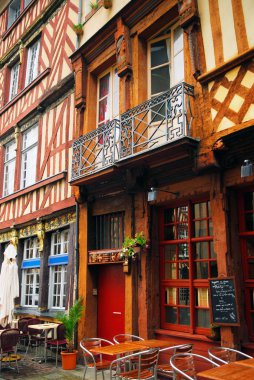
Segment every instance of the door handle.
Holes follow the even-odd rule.
[[[121,315],[122,313],[123,312],[119,312],[116,311],[112,313],[116,315]]]

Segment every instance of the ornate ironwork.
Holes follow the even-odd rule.
[[[190,130],[192,119],[192,115],[190,105],[190,97],[194,96],[194,87],[184,82],[173,87],[169,90],[155,97],[146,101],[122,114],[119,120],[114,119],[105,125],[81,137],[73,143],[72,180],[80,178],[102,170],[113,165],[119,161],[158,147],[169,143],[176,140],[190,135]]]

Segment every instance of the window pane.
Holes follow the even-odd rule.
[[[167,287],[165,290],[165,303],[168,304],[176,304],[177,296],[177,289],[175,288],[171,288]]]
[[[208,263],[206,262],[197,262],[196,265],[196,278],[205,279],[209,278],[208,277]]]
[[[165,266],[165,279],[176,279],[177,274],[176,269],[176,264],[174,263],[166,263]]]
[[[253,231],[254,229],[254,214],[250,213],[252,214],[246,214],[245,216],[245,220],[246,230],[249,231]]]
[[[209,328],[210,324],[210,319],[209,310],[199,309],[197,309],[196,312],[196,324],[198,327]]]
[[[10,87],[10,89],[9,100],[13,99],[16,95],[18,90],[18,86],[19,68],[19,63],[16,63],[11,69]]]
[[[254,256],[254,237],[248,237],[246,241],[247,247],[247,256],[252,257],[250,256]]]
[[[151,44],[151,67],[155,67],[165,63],[169,62],[170,58],[170,50],[169,52],[170,46],[170,41],[169,39],[165,39]]]
[[[210,277],[212,277],[213,278],[218,276],[218,272],[217,263],[216,261],[212,261],[211,263],[210,261],[210,272],[211,270]]]
[[[166,226],[164,229],[164,240],[174,240],[175,232],[175,226]]]
[[[189,289],[187,288],[179,288],[179,304],[182,305],[189,305]]]
[[[101,78],[99,84],[99,98],[105,97],[109,92],[109,87],[110,73],[108,73],[108,74]]]
[[[188,279],[189,277],[189,268],[187,264],[185,262],[184,264],[180,264],[179,267],[179,278],[182,279]]]
[[[174,209],[172,208],[170,209],[168,209],[164,210],[164,223],[166,224],[174,221]]]
[[[186,244],[179,244],[178,249],[179,247],[179,251],[178,256],[179,260],[185,260],[189,258],[188,245]]]
[[[245,211],[249,211],[254,210],[254,192],[248,192],[244,194],[244,209]]]
[[[8,11],[8,25],[7,27],[9,28],[19,16],[20,14],[20,0],[13,0],[9,6]]]
[[[177,308],[175,307],[165,307],[165,319],[166,323],[176,324],[177,322]]]
[[[170,87],[170,69],[168,65],[166,65],[166,66],[155,69],[152,70],[151,75],[151,95],[159,94],[160,93],[169,89]]]
[[[190,309],[188,308],[179,308],[179,321],[180,325],[190,325]]]
[[[197,237],[208,236],[207,225],[207,221],[205,220],[200,220],[202,221],[198,221],[194,222],[195,237]]]
[[[248,260],[248,278],[250,279],[254,279],[254,260],[252,259],[250,260]]]
[[[199,242],[194,245],[196,255],[195,255],[197,259],[205,259],[209,257],[208,253],[208,249],[209,243],[207,242]]]
[[[194,205],[194,219],[198,219],[205,218],[207,217],[206,204],[206,202],[202,202],[204,203],[198,203]]]
[[[195,289],[195,294],[196,306],[201,307],[209,307],[209,303],[208,288],[197,288],[199,289]]]
[[[176,250],[177,246],[175,245],[168,245],[166,246],[165,247],[165,260],[176,260]]]
[[[26,75],[26,86],[29,84],[37,77],[38,73],[38,64],[39,50],[40,42],[38,39],[33,45],[29,47],[28,52],[27,66]]]

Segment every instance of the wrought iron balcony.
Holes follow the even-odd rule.
[[[76,140],[73,144],[72,177],[72,181],[92,174],[110,167],[127,159],[158,148],[164,145],[185,137],[190,137],[190,130],[192,119],[192,115],[190,105],[190,97],[194,96],[194,88],[184,82],[175,86],[169,90],[131,109],[120,116],[120,120],[115,119]]]

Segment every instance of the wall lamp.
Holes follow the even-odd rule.
[[[244,162],[242,166],[241,167],[241,178],[247,177],[252,175],[253,173],[253,163],[249,160],[244,160]]]
[[[175,195],[177,197],[181,194],[178,192],[173,192],[166,190],[159,189],[157,188],[151,187],[149,191],[148,192],[148,202],[153,201],[155,201],[157,198],[157,193],[159,192],[163,192]]]

